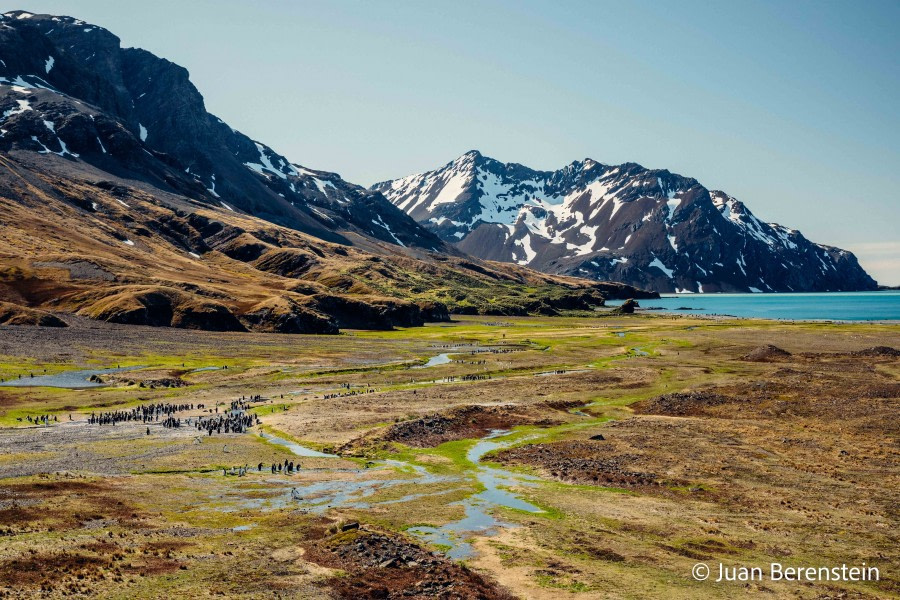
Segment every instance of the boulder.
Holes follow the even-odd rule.
[[[613,309],[613,314],[633,314],[635,310],[639,306],[638,302],[631,298],[629,298],[621,305]]]
[[[746,355],[741,358],[741,360],[752,362],[773,362],[788,358],[792,355],[788,352],[771,344],[767,344],[756,348]]]

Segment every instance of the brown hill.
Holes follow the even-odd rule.
[[[33,325],[49,327],[67,327],[66,322],[52,314],[42,311],[20,306],[6,302],[0,302],[0,325]]]
[[[244,214],[213,208],[134,180],[119,178],[68,158],[15,151],[0,157],[0,300],[14,306],[20,315],[35,315],[30,309],[76,314],[114,322],[228,331],[252,330],[295,333],[336,333],[340,327],[381,329],[420,325],[427,320],[448,318],[448,311],[489,314],[554,314],[560,310],[589,309],[612,297],[649,295],[631,287],[546,275],[521,267],[411,249],[345,233],[356,246],[333,243]]]

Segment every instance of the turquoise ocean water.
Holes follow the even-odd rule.
[[[684,314],[715,314],[749,318],[837,320],[857,321],[868,320],[900,320],[900,291],[885,291],[881,292],[809,293],[749,294],[688,294],[666,295],[660,299],[639,301],[641,308],[660,307],[666,311]],[[679,311],[680,306],[695,309],[690,311]],[[610,301],[608,305],[613,306],[622,303]]]

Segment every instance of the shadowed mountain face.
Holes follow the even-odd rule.
[[[108,31],[76,19],[14,11],[0,17],[0,84],[4,84],[0,98],[0,114],[4,115],[0,150],[24,149],[78,159],[119,175],[137,179],[215,206],[243,212],[335,242],[347,242],[341,232],[348,231],[386,242],[437,251],[445,250],[443,243],[395,208],[380,195],[344,181],[337,174],[312,170],[293,164],[267,146],[245,136],[206,111],[202,96],[190,81],[186,69],[141,49],[121,48],[119,39]]]
[[[438,170],[374,185],[371,190],[383,192],[391,202],[444,239],[469,254],[492,260],[511,262],[552,273],[624,282],[665,292],[789,292],[875,290],[877,283],[860,267],[853,253],[808,241],[799,231],[759,220],[741,202],[723,192],[706,190],[699,182],[662,170],[650,170],[633,163],[609,167],[587,158],[553,172],[536,171],[515,163],[504,164],[473,150]]]
[[[655,294],[624,285],[548,275],[519,266],[472,259],[421,226],[378,193],[344,181],[338,175],[293,164],[267,146],[236,131],[206,111],[203,100],[183,68],[140,49],[123,49],[112,33],[76,19],[14,11],[0,17],[0,324],[65,325],[53,313],[131,324],[236,331],[248,330],[293,333],[335,333],[340,328],[388,328],[449,319],[448,311],[488,314],[554,314],[561,310],[594,308],[608,298],[651,297]]]

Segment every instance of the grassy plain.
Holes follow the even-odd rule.
[[[900,347],[897,325],[765,322],[641,315],[537,318],[457,317],[456,322],[383,332],[353,331],[337,336],[297,336],[128,327],[81,321],[66,329],[0,327],[0,379],[28,378],[78,368],[141,367],[103,377],[106,387],[75,390],[44,387],[0,387],[0,596],[147,598],[165,596],[320,597],[398,594],[420,584],[419,597],[626,598],[824,597],[879,598],[900,596],[898,521],[900,359],[886,352],[859,352],[877,346]],[[161,402],[205,404],[207,408],[255,393],[266,399],[252,410],[262,422],[248,433],[205,436],[188,426],[173,429],[133,422],[103,427],[87,425],[87,414]],[[697,582],[690,573],[697,562],[730,566],[832,566],[869,564],[880,568],[880,582]],[[490,504],[485,510],[500,522],[480,534],[463,533],[445,543],[414,536],[415,527],[441,527],[464,519],[473,497],[486,491],[485,467],[500,468],[516,476],[498,487],[540,511]],[[341,457],[302,456],[259,435],[259,431]],[[511,432],[494,438],[503,444],[476,461],[470,453],[493,428]],[[791,353],[755,363],[741,358],[767,343]],[[439,555],[463,540],[473,551],[454,564]],[[289,460],[301,467],[296,474],[271,474],[270,464]],[[427,359],[447,353],[451,362],[421,369]],[[50,427],[34,426],[28,416],[54,415]],[[243,478],[222,473],[243,464],[252,467]],[[404,543],[439,552],[428,559]],[[291,500],[292,488],[303,490],[305,503]],[[360,522],[360,530],[338,531],[347,522]]]

